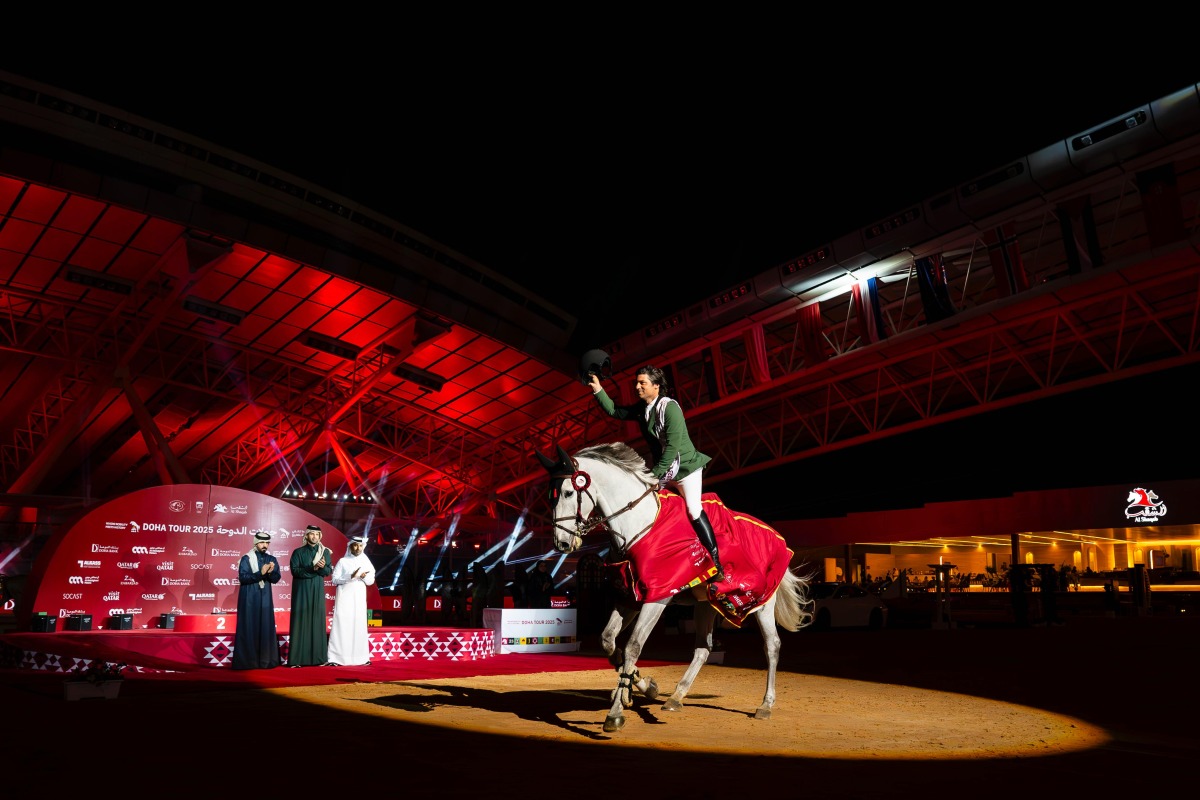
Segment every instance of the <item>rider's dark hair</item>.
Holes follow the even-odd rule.
[[[640,375],[645,374],[652,384],[659,386],[660,395],[667,396],[669,387],[665,372],[660,368],[650,365],[646,365],[639,368],[636,374]]]

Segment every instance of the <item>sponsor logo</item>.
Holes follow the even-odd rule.
[[[215,586],[230,586],[234,585],[233,579],[228,578],[214,578],[211,583]]]
[[[126,575],[121,579],[120,585],[127,586],[135,586],[139,585],[137,580],[130,576]]]
[[[113,521],[105,521],[105,529],[123,531],[127,529],[129,523]]]
[[[223,614],[236,613],[236,608],[227,609],[220,607],[213,607],[211,614]]]
[[[278,599],[283,600],[290,600],[291,598],[290,592],[289,594],[286,594],[280,595]],[[285,609],[275,609],[278,610],[287,610]]]
[[[131,549],[131,553],[135,555],[156,555],[164,553],[166,548],[161,546],[133,546]]]
[[[232,505],[228,507],[228,513],[238,514],[245,515],[249,513],[249,509],[248,505]]]
[[[114,545],[109,545],[91,544],[91,553],[115,553],[119,552],[119,548]]]
[[[129,525],[132,533],[139,533],[141,529],[138,524],[138,523],[134,521],[130,521]]]
[[[1157,522],[1167,515],[1167,507],[1165,502],[1160,502],[1160,498],[1154,491],[1141,488],[1135,488],[1129,492],[1126,501],[1125,515],[1127,519],[1137,522]]]
[[[228,549],[212,548],[210,551],[210,557],[237,557],[241,555],[240,551],[233,549]]]
[[[110,591],[103,596],[101,600],[105,602],[118,601],[120,600],[120,595],[119,591]]]
[[[117,566],[122,569],[134,570],[138,569],[140,565],[140,561],[118,561]]]
[[[189,593],[188,595],[190,599],[194,601],[199,600],[212,600],[216,599],[216,593]]]
[[[178,513],[183,511],[186,509],[187,505],[183,500],[173,500],[169,503],[168,507],[170,511]]]
[[[123,608],[109,608],[108,611],[108,615],[109,617],[122,615],[128,612]]]
[[[204,501],[195,501],[195,510],[197,514],[203,514],[205,505]]]
[[[192,563],[189,568],[192,570],[208,570],[212,569],[212,565],[207,563]]]
[[[64,609],[60,608],[59,611],[58,616],[63,618],[68,617],[75,614],[84,614],[88,613],[80,609]]]
[[[62,593],[62,599],[66,601],[77,600],[82,600],[83,596],[83,592],[78,592],[74,593]]]
[[[197,556],[198,554],[189,547],[185,545],[178,553],[179,556]]]
[[[89,585],[100,582],[99,576],[73,576],[68,577],[68,584],[73,585]]]
[[[140,598],[147,601],[160,601],[165,599],[165,593],[143,593]]]
[[[100,569],[101,565],[101,561],[97,560],[77,560],[80,569]]]
[[[217,513],[229,513],[228,507],[223,504],[219,502],[213,505],[213,511]]]
[[[161,586],[190,586],[192,582],[188,579],[182,578],[168,578],[164,577],[161,580]]]
[[[174,571],[174,561],[164,561],[157,565],[157,569],[160,571]]]

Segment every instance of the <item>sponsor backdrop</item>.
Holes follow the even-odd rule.
[[[188,484],[148,488],[116,499],[90,510],[50,539],[36,560],[27,593],[34,599],[26,609],[62,618],[77,614],[92,614],[92,629],[106,628],[109,616],[133,614],[132,628],[158,628],[160,615],[171,613],[190,615],[235,615],[238,591],[237,571],[241,556],[252,548],[254,529],[266,530],[273,536],[268,551],[279,559],[283,577],[273,588],[277,612],[291,612],[290,553],[303,543],[305,528],[312,523],[323,529],[322,543],[331,550],[333,565],[346,553],[347,537],[324,521],[277,498],[228,487]],[[368,608],[381,608],[377,586],[368,586]],[[326,612],[331,615],[335,589],[326,578]]]

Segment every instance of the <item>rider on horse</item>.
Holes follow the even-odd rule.
[[[611,416],[622,420],[635,419],[652,454],[653,462],[648,468],[659,480],[660,488],[671,484],[685,500],[689,518],[700,542],[711,555],[716,571],[709,581],[714,582],[726,580],[719,558],[715,533],[701,502],[703,468],[712,459],[696,449],[689,436],[682,410],[676,401],[666,396],[665,374],[661,369],[648,365],[638,369],[634,388],[642,402],[621,406],[616,405],[601,386],[599,373],[609,366],[609,357],[602,351],[590,351],[584,356],[581,371],[602,409]]]

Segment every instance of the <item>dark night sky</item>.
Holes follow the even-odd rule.
[[[570,348],[583,353],[861,226],[1197,80],[1161,67],[1128,70],[1121,81],[1069,82],[1045,63],[1042,76],[1018,78],[1003,64],[965,76],[911,68],[885,83],[812,69],[781,56],[677,63],[665,57],[622,70],[594,60],[485,62],[486,68],[445,73],[411,58],[341,77],[322,59],[252,64],[191,60],[162,72],[145,68],[153,60],[146,51],[117,48],[83,68],[49,54],[15,60],[0,56],[0,68],[51,84],[204,138],[342,194],[464,253],[556,304],[580,320]]]

